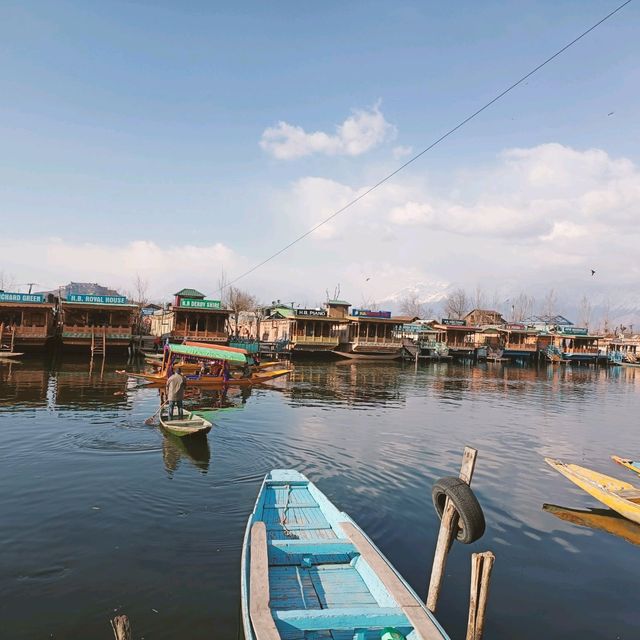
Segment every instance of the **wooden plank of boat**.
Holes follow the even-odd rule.
[[[549,504],[543,504],[543,510],[560,519],[579,526],[602,531],[623,539],[635,545],[640,545],[640,525],[627,519],[610,509],[598,509],[580,510]]]
[[[169,420],[168,415],[160,413],[160,424],[166,431],[175,436],[182,437],[207,434],[212,429],[212,423],[202,417],[190,412],[185,412],[187,417],[184,419],[175,419]]]
[[[241,577],[241,600],[245,640],[302,640],[306,638],[367,638],[380,637],[382,630],[388,627],[394,628],[409,640],[447,640],[448,636],[415,593],[366,535],[348,515],[340,511],[305,476],[294,470],[273,470],[265,477],[253,511],[248,521],[243,545]]]
[[[574,464],[566,464],[556,459],[544,458],[549,465],[600,502],[632,521],[640,524],[640,490],[628,483]]]
[[[332,353],[348,359],[368,361],[372,361],[395,360],[401,357],[400,351],[393,353],[377,354],[371,353],[346,352],[337,350],[333,350]]]
[[[615,455],[611,456],[612,460],[628,469],[633,471],[638,474],[640,474],[640,462],[629,459],[622,458],[618,456]]]
[[[19,357],[24,355],[24,353],[22,352],[16,352],[0,351],[0,359],[10,359]]]

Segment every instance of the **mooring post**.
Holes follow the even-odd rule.
[[[435,613],[443,579],[448,555],[458,523],[458,515],[451,501],[447,497],[442,517],[435,551],[426,604],[431,612]],[[474,470],[478,451],[470,447],[465,447],[459,476],[466,484],[470,485]]]
[[[127,615],[115,616],[110,622],[114,633],[115,640],[133,640],[133,636],[131,631],[131,627]]]
[[[483,553],[472,553],[471,583],[470,590],[470,599],[468,621],[466,640],[481,640],[483,636],[490,579],[495,557],[492,552],[488,551]]]

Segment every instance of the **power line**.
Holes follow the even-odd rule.
[[[627,0],[567,44],[501,92],[483,106],[448,131],[406,162],[358,196],[276,252],[226,284],[225,287],[229,287],[274,259],[327,223],[354,205],[414,162],[487,109],[545,66],[563,53],[629,4],[633,0]]]

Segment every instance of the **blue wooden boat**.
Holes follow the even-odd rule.
[[[404,637],[408,640],[448,640],[448,636],[415,593],[353,520],[334,506],[305,476],[294,470],[272,470],[265,478],[247,526],[243,545],[241,583],[243,626],[246,640],[379,640],[383,637]]]

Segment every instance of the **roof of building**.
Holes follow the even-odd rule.
[[[494,315],[502,317],[502,314],[498,311],[485,309],[475,308],[466,314],[464,317],[467,317],[477,312],[484,314],[490,315]]]
[[[543,323],[549,325],[555,325],[570,326],[574,324],[563,316],[559,315],[542,315],[538,316],[533,316],[522,322],[526,324]]]
[[[202,293],[197,290],[189,288],[185,288],[174,294],[176,296],[195,298],[205,298],[205,294]]]
[[[351,303],[348,302],[343,300],[335,299],[333,300],[327,300],[326,304],[330,305],[339,306],[351,306]]]

